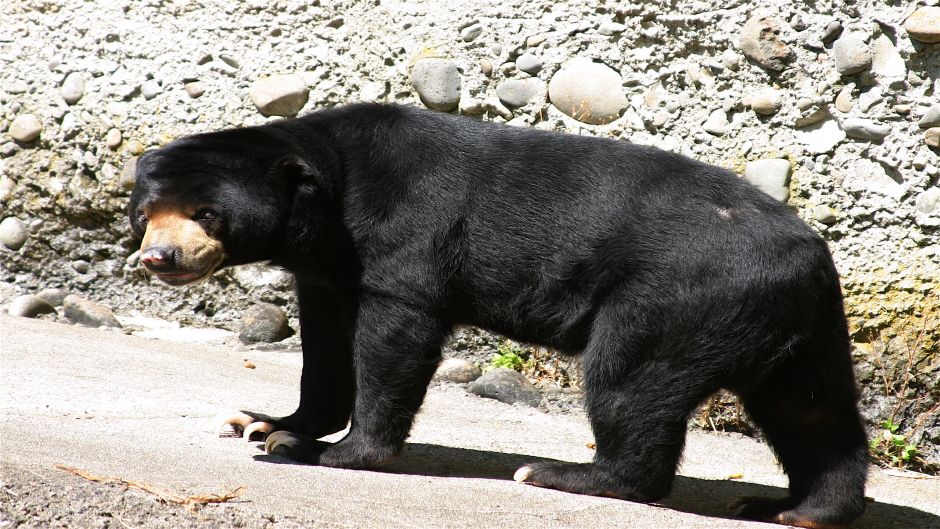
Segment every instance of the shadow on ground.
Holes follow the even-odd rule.
[[[527,455],[495,452],[420,443],[407,443],[405,451],[399,459],[380,470],[390,473],[440,477],[511,480],[514,473],[519,467],[535,462],[553,460]],[[728,480],[711,480],[677,475],[671,494],[655,505],[683,512],[716,518],[736,519],[727,507],[736,498],[747,496],[782,497],[788,495],[785,488]],[[851,526],[855,529],[940,529],[940,516],[909,507],[873,501],[868,506],[864,515]],[[275,463],[288,464],[294,463],[278,456],[258,455],[254,459]]]

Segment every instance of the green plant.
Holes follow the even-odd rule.
[[[530,367],[532,362],[530,351],[509,340],[505,340],[497,346],[497,351],[492,358],[488,369],[499,368],[506,368],[515,370],[520,372]]]
[[[906,467],[916,461],[917,451],[917,446],[909,442],[906,435],[898,433],[900,426],[890,418],[882,422],[883,429],[871,440],[872,455],[878,460],[896,467]]]

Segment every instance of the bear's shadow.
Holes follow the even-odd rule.
[[[527,455],[486,451],[421,443],[408,443],[400,459],[383,467],[380,471],[388,473],[443,477],[511,480],[514,473],[519,467],[535,462],[554,460]],[[674,483],[672,492],[656,505],[683,512],[712,517],[736,519],[726,506],[735,499],[746,496],[783,497],[788,493],[784,488],[730,480],[711,480],[678,475]],[[909,507],[874,501],[869,503],[865,513],[852,525],[853,529],[887,529],[940,528],[940,516]],[[255,459],[275,463],[290,464],[294,462],[277,456],[257,455]]]

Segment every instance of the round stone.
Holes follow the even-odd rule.
[[[814,208],[814,218],[819,222],[828,225],[834,224],[836,222],[837,218],[835,211],[830,207],[826,205],[819,205]]]
[[[926,130],[924,136],[925,142],[928,146],[936,148],[940,146],[940,127],[934,127]]]
[[[468,391],[482,397],[494,399],[511,404],[520,403],[534,407],[538,406],[542,399],[541,393],[520,373],[511,369],[503,368],[496,368],[485,373],[469,385]]]
[[[764,159],[748,162],[745,168],[744,178],[775,199],[785,202],[789,197],[789,191],[788,187],[792,168],[788,159]]]
[[[23,295],[16,298],[11,302],[8,308],[8,313],[13,316],[33,318],[43,314],[56,313],[54,307],[39,297],[34,295]]]
[[[761,115],[772,115],[779,111],[781,104],[782,96],[780,90],[770,89],[759,92],[750,98],[747,102],[752,110]]]
[[[154,98],[161,93],[162,93],[163,89],[159,82],[154,79],[149,79],[142,84],[140,88],[141,94],[145,99],[149,100]]]
[[[861,72],[866,69],[871,65],[872,57],[870,46],[859,37],[853,34],[845,34],[835,41],[832,48],[832,53],[836,70],[843,75],[849,75]]]
[[[517,58],[515,62],[518,69],[531,75],[537,74],[543,68],[543,61],[532,53],[524,53]]]
[[[71,72],[64,80],[60,92],[63,98],[67,104],[72,105],[78,102],[83,96],[85,92],[85,87],[84,78],[82,72]]]
[[[522,80],[516,79],[507,80],[502,82],[497,86],[496,91],[497,96],[502,103],[510,107],[521,107],[533,100],[544,88],[544,82],[535,77]]]
[[[267,342],[275,342],[285,339],[293,334],[293,330],[289,327],[285,311],[279,307],[268,303],[257,303],[244,312],[239,327],[239,339],[244,343]]]
[[[15,217],[8,217],[0,221],[0,244],[11,250],[19,250],[25,243],[28,237],[28,233],[22,221]]]
[[[480,368],[467,360],[455,358],[446,358],[439,366],[434,376],[435,380],[457,383],[468,383],[474,381],[482,375]]]
[[[24,114],[15,118],[11,124],[9,129],[9,133],[12,138],[17,141],[26,143],[36,140],[41,134],[43,127],[38,117],[32,114]]]
[[[904,28],[912,39],[925,43],[935,43],[940,42],[940,6],[925,6],[918,9],[911,14],[904,23]]]
[[[554,106],[567,115],[582,122],[596,125],[609,123],[619,118],[622,112],[627,108],[628,102],[622,88],[622,80],[619,74],[608,66],[583,58],[576,58],[553,75],[548,87],[549,98]]]
[[[296,116],[307,102],[309,95],[309,90],[301,77],[293,74],[284,75],[275,75],[256,80],[249,89],[249,96],[256,107],[262,114],[269,116]]]
[[[421,59],[412,67],[411,82],[423,103],[430,109],[446,112],[454,110],[459,105],[462,77],[455,64],[451,60],[435,58]]]
[[[73,294],[66,297],[63,302],[63,309],[65,317],[74,323],[92,327],[120,327],[122,326],[109,308]]]
[[[115,150],[119,147],[122,141],[122,134],[120,130],[115,128],[112,128],[107,131],[105,140],[108,148]]]

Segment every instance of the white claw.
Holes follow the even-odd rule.
[[[263,434],[262,440],[268,436],[274,429],[273,425],[269,423],[261,421],[254,422],[245,427],[244,426],[243,438],[246,442],[251,440],[251,436],[257,432]]]
[[[214,420],[214,430],[219,437],[231,437],[238,436],[246,427],[254,422],[253,417],[241,412],[220,413]]]
[[[513,479],[517,482],[522,483],[526,481],[532,475],[533,471],[531,467],[527,466],[523,466],[517,470],[514,474]]]

